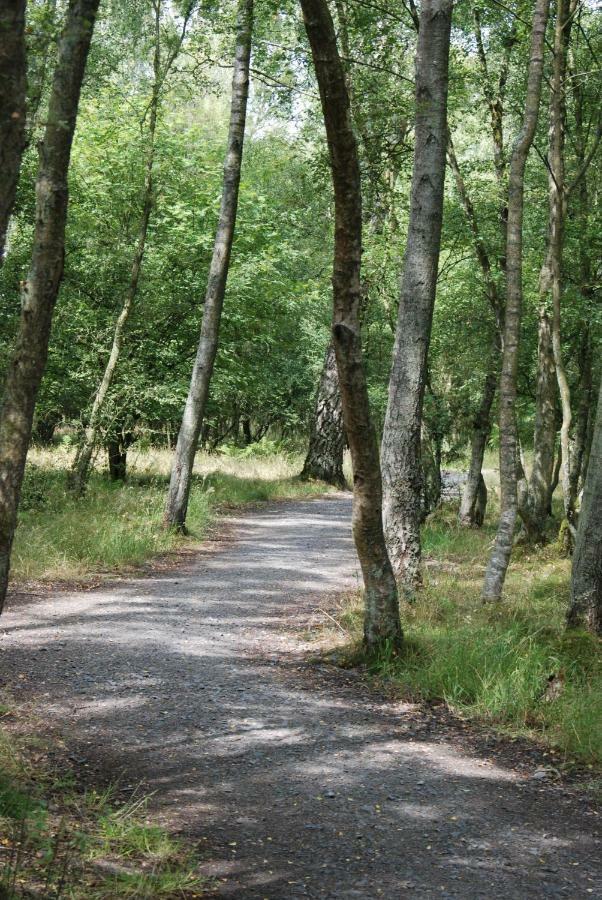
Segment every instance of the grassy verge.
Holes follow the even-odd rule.
[[[164,530],[161,526],[169,469],[170,454],[159,451],[132,454],[131,476],[125,484],[111,483],[101,471],[94,471],[86,496],[80,500],[70,496],[65,487],[71,456],[68,450],[37,451],[31,453],[24,485],[19,522],[12,557],[12,576],[15,581],[70,580],[138,565],[150,558],[202,540],[217,509],[258,501],[306,497],[325,492],[327,488],[322,484],[302,482],[295,477],[301,466],[300,459],[282,453],[264,457],[198,454],[187,522],[191,534],[186,539]]]
[[[206,883],[198,874],[196,860],[190,850],[148,819],[143,798],[120,804],[108,792],[78,791],[65,773],[55,774],[47,765],[48,748],[33,736],[18,739],[13,733],[0,735],[0,896],[3,900],[31,897],[71,900],[108,900],[112,898],[192,898],[202,896]]]
[[[456,524],[456,511],[448,506],[437,511],[428,521],[423,536],[426,559],[426,584],[414,603],[403,605],[402,614],[407,641],[401,658],[369,660],[369,669],[409,699],[445,701],[455,711],[507,731],[527,735],[543,741],[556,751],[595,767],[602,766],[602,660],[599,640],[583,632],[565,632],[564,615],[568,598],[569,561],[561,557],[553,544],[537,551],[517,548],[509,571],[504,602],[494,607],[484,607],[479,596],[489,547],[495,532],[491,520],[482,531],[462,529]],[[361,604],[356,596],[340,612],[339,621],[358,648],[361,634]]]

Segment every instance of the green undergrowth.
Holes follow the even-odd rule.
[[[229,471],[214,470],[204,474],[195,475],[191,492],[187,522],[189,533],[186,538],[164,529],[162,523],[167,484],[167,473],[142,466],[125,483],[111,482],[104,473],[95,470],[84,498],[75,498],[66,491],[67,470],[46,453],[41,466],[38,462],[28,465],[23,489],[19,520],[12,556],[12,576],[15,581],[46,580],[74,580],[98,573],[111,572],[141,564],[154,556],[189,546],[204,538],[216,513],[220,508],[237,506],[260,501],[308,497],[328,490],[322,483],[301,481],[290,473],[292,466],[262,464],[258,476],[253,466],[240,462],[241,475],[236,473],[237,463],[227,460]]]
[[[113,898],[192,898],[202,896],[208,883],[198,875],[198,863],[191,850],[147,818],[145,798],[135,799],[120,805],[110,789],[104,792],[78,790],[64,772],[58,777],[47,764],[47,747],[33,736],[18,739],[0,730],[0,899],[43,898],[47,900],[109,900]]]
[[[600,641],[588,633],[567,631],[564,626],[570,565],[554,544],[536,550],[516,547],[508,576],[504,601],[491,607],[481,603],[480,592],[489,547],[494,534],[491,521],[482,531],[459,528],[453,507],[444,507],[431,517],[424,529],[425,585],[412,602],[402,602],[402,619],[406,638],[404,650],[398,658],[385,654],[367,661],[370,671],[409,699],[443,701],[459,713],[513,733],[529,735],[547,743],[559,753],[596,767],[602,765],[602,660]],[[363,611],[356,596],[341,609],[338,621],[359,646]]]

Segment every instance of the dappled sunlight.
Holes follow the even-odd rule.
[[[531,850],[586,860],[593,850],[578,821],[567,815],[559,826],[546,822],[535,785],[495,760],[464,752],[420,729],[420,712],[413,704],[379,702],[356,681],[347,687],[335,670],[307,668],[289,632],[314,618],[316,599],[327,591],[356,589],[359,575],[350,530],[350,499],[339,495],[327,500],[298,502],[229,517],[237,539],[223,552],[209,553],[181,572],[127,580],[80,593],[54,594],[24,607],[14,604],[5,615],[0,643],[5,667],[17,669],[26,676],[16,683],[15,696],[30,700],[49,726],[64,734],[84,778],[127,784],[138,793],[149,793],[151,814],[199,841],[204,873],[232,882],[232,896],[254,896],[253,891],[284,900],[295,885],[319,885],[322,872],[335,867],[351,896],[379,859],[383,890],[396,897],[432,858],[441,873],[452,872],[465,897],[486,893],[493,846],[499,847],[510,896],[522,896],[539,884]],[[387,850],[398,841],[404,848],[405,865],[399,870]],[[521,816],[521,831],[513,831],[517,809]],[[586,879],[585,863],[574,877]]]

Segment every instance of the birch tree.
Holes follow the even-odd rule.
[[[253,24],[253,0],[239,0],[238,10],[229,132],[225,162],[221,206],[204,303],[200,337],[183,415],[173,459],[164,518],[166,526],[183,530],[185,525],[194,461],[204,417],[218,344],[219,332],[237,213],[248,96]]]
[[[535,134],[539,113],[543,72],[546,27],[548,19],[550,0],[536,0],[534,12],[523,123],[512,150],[509,169],[506,271],[507,285],[502,366],[500,381],[500,518],[495,541],[488,563],[483,588],[483,600],[490,601],[500,600],[512,549],[518,508],[518,438],[516,416],[517,378],[522,302],[523,211],[524,207],[524,178],[527,159]]]
[[[345,438],[343,415],[334,345],[331,341],[327,348],[317,393],[312,421],[308,451],[301,474],[302,478],[316,478],[340,488],[345,488],[345,480],[343,472],[343,461]]]
[[[602,636],[602,382],[601,382],[589,464],[586,478],[573,559],[571,583],[571,599],[567,623],[573,627],[583,623],[592,632]]]
[[[415,152],[410,204],[410,216],[394,349],[381,451],[383,482],[383,515],[386,540],[395,574],[410,588],[419,584],[421,551],[420,537],[422,477],[421,470],[421,427],[428,354],[435,297],[441,233],[447,140],[447,110],[448,64],[453,0],[424,0],[421,7],[416,66]]]
[[[301,0],[304,22],[311,50],[319,90],[328,146],[335,201],[335,238],[333,272],[333,321],[332,330],[342,401],[344,421],[352,457],[354,490],[352,526],[365,587],[364,643],[371,650],[383,645],[399,647],[402,641],[396,586],[383,535],[381,507],[381,479],[376,438],[371,419],[367,387],[363,363],[359,320],[362,228],[362,211],[360,173],[357,145],[351,120],[349,98],[344,69],[339,55],[333,21],[326,0]]]
[[[13,355],[8,368],[0,417],[0,612],[4,603],[8,582],[11,549],[16,524],[21,487],[31,432],[36,399],[46,363],[53,313],[63,273],[65,228],[68,204],[67,177],[81,89],[99,0],[71,0],[59,44],[58,59],[54,75],[44,136],[41,146],[36,188],[35,228],[29,273],[22,285],[22,311]]]

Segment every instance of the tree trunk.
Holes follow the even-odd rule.
[[[555,465],[556,423],[556,380],[552,346],[552,333],[550,319],[543,306],[540,310],[538,333],[538,357],[535,424],[533,450],[533,467],[519,509],[528,539],[532,543],[545,542],[546,524],[550,513]]]
[[[517,482],[518,440],[516,417],[517,374],[522,304],[522,240],[524,196],[524,175],[528,154],[533,141],[538,120],[541,94],[546,29],[550,0],[536,0],[533,22],[532,38],[523,124],[511,154],[508,193],[507,255],[506,261],[507,293],[500,387],[500,520],[493,549],[487,567],[483,589],[483,599],[489,601],[500,600],[512,549],[518,506]]]
[[[133,256],[129,282],[122,308],[116,321],[110,354],[102,377],[97,389],[81,443],[78,449],[69,478],[69,487],[80,496],[84,493],[89,479],[92,460],[98,441],[98,434],[102,413],[118,364],[124,339],[126,326],[136,299],[147,239],[149,223],[154,203],[154,181],[155,139],[162,85],[177,55],[184,38],[188,15],[185,20],[178,44],[172,51],[162,72],[161,63],[161,0],[155,2],[153,76],[153,87],[148,111],[149,115],[148,140],[141,214],[135,251]]]
[[[245,446],[250,446],[253,441],[253,435],[252,435],[250,418],[246,416],[242,418],[242,426],[243,438]]]
[[[40,151],[40,160],[36,186],[35,228],[31,264],[27,280],[22,284],[22,313],[13,356],[8,368],[0,417],[0,612],[3,605],[7,589],[11,550],[25,464],[31,433],[36,398],[46,363],[53,311],[63,273],[65,228],[68,202],[67,176],[81,88],[99,0],[71,0],[59,45],[58,58],[50,99],[45,132]]]
[[[573,462],[571,469],[571,503],[575,509],[578,495],[580,482],[584,484],[585,476],[584,466],[588,439],[588,430],[594,402],[592,374],[592,357],[591,334],[588,326],[584,325],[579,361],[580,370],[579,387],[579,404],[576,415],[576,421],[574,445]]]
[[[422,478],[420,452],[421,424],[427,361],[436,288],[441,232],[447,139],[447,108],[448,64],[452,9],[452,0],[422,0],[416,64],[416,110],[414,167],[411,192],[411,207],[398,318],[381,452],[384,496],[383,508],[385,536],[394,570],[408,588],[412,588],[420,582],[420,533]]]
[[[571,584],[571,599],[568,617],[569,626],[575,626],[584,623],[589,630],[598,635],[602,634],[602,382],[601,382],[590,458],[574,551]]]
[[[562,353],[561,324],[562,262],[564,238],[565,186],[564,146],[565,142],[565,86],[567,53],[572,18],[569,8],[569,0],[557,0],[554,47],[554,58],[549,110],[550,124],[548,163],[549,219],[548,252],[541,274],[542,290],[551,289],[553,314],[552,319],[552,346],[562,412],[562,421],[560,433],[561,460],[560,479],[563,494],[565,549],[570,553],[575,535],[575,517],[574,500],[571,488],[571,457],[570,434],[572,415],[570,390]]]
[[[464,488],[459,513],[459,523],[466,527],[481,527],[484,521],[487,499],[487,489],[482,474],[483,459],[491,431],[491,412],[497,387],[497,377],[494,365],[496,360],[492,360],[492,367],[486,376],[481,402],[474,422],[471,443],[471,457],[467,479]]]
[[[0,0],[0,267],[3,261],[8,226],[16,195],[22,155],[26,145],[26,95],[25,0]]]
[[[127,452],[134,440],[134,435],[132,431],[115,429],[107,441],[107,451],[109,474],[112,481],[125,481],[127,473]]]
[[[352,125],[344,70],[338,52],[334,27],[326,0],[301,0],[305,26],[311,49],[321,100],[329,151],[335,201],[335,239],[333,273],[333,340],[338,370],[345,428],[351,452],[354,478],[353,534],[363,575],[365,594],[364,640],[370,651],[380,646],[399,647],[402,641],[396,584],[383,537],[381,505],[382,491],[376,438],[371,420],[368,393],[363,364],[359,318],[362,226],[361,186],[357,146]]]
[[[239,0],[229,132],[224,172],[221,206],[204,304],[200,338],[174,456],[164,518],[166,526],[184,530],[194,461],[204,416],[217,349],[220,324],[236,220],[245,129],[253,26],[253,0]]]
[[[343,459],[345,440],[342,407],[334,346],[331,340],[326,352],[318,390],[312,423],[308,450],[301,476],[305,479],[315,478],[340,488],[345,488],[345,479],[343,473]]]

